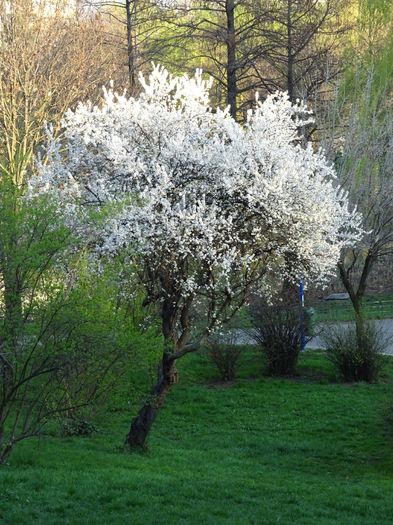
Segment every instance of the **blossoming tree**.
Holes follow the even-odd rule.
[[[335,173],[321,152],[314,153],[310,145],[304,148],[299,141],[298,128],[311,118],[306,108],[300,104],[293,107],[284,93],[271,96],[248,113],[245,125],[237,124],[226,110],[210,109],[208,99],[209,81],[204,80],[199,70],[193,78],[172,76],[160,66],[154,68],[148,80],[141,76],[142,92],[137,100],[105,90],[101,107],[82,104],[66,114],[63,122],[64,134],[61,140],[50,138],[48,149],[49,161],[39,165],[39,175],[31,181],[31,192],[50,192],[60,201],[66,220],[77,222],[78,232],[100,258],[125,253],[146,293],[146,302],[157,306],[162,322],[163,349],[157,382],[147,401],[133,421],[127,439],[128,446],[143,446],[156,416],[174,379],[176,360],[197,349],[203,340],[224,320],[231,316],[245,301],[250,290],[263,287],[266,294],[273,276],[323,280],[333,270],[343,246],[351,243],[361,235],[360,216],[349,209],[346,196],[335,184]],[[101,221],[92,220],[91,209],[103,211]]]

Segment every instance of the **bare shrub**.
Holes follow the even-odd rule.
[[[375,323],[369,323],[364,325],[361,336],[359,334],[356,325],[351,323],[347,325],[340,325],[332,326],[323,332],[322,339],[327,350],[328,357],[333,364],[340,378],[345,381],[356,382],[361,381],[372,382],[377,380],[383,364],[383,353],[388,344],[388,339],[382,332],[377,329]]]
[[[243,350],[241,346],[237,346],[232,344],[224,344],[217,342],[211,342],[208,347],[207,354],[208,358],[216,367],[220,374],[221,381],[231,381],[235,379],[237,373],[239,361]]]
[[[276,376],[281,376],[292,375],[295,371],[299,353],[301,349],[301,334],[300,330],[301,314],[301,309],[297,307],[286,307],[276,306],[274,307],[259,307],[254,309],[253,314],[255,326],[252,332],[252,337],[263,353],[266,363],[266,371],[267,375]]]

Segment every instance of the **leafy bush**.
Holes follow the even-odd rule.
[[[388,343],[387,339],[381,332],[377,330],[375,324],[369,323],[364,326],[360,338],[356,328],[356,325],[352,323],[344,326],[333,326],[323,332],[322,339],[327,350],[327,356],[334,365],[339,376],[345,381],[356,382],[361,381],[372,382],[377,380],[383,363],[383,352],[386,348]]]
[[[66,418],[60,422],[60,435],[63,437],[75,437],[73,436],[82,437],[89,437],[97,432],[97,428],[91,421],[83,419],[78,419]]]
[[[138,402],[138,388],[144,392],[148,378],[148,366],[157,360],[157,337],[154,337],[154,327],[150,327],[146,311],[140,304],[142,300],[135,285],[134,296],[126,301],[120,294],[118,276],[121,270],[122,260],[114,260],[107,264],[98,275],[91,271],[91,267],[83,259],[80,263],[78,281],[70,295],[68,306],[63,308],[54,325],[52,337],[57,348],[61,348],[67,363],[57,375],[57,390],[62,396],[62,418],[73,423],[93,420],[99,413],[114,409],[119,410],[127,408],[130,402]]]
[[[0,465],[6,463],[15,446],[22,440],[40,434],[45,425],[53,421],[60,422],[62,435],[88,435],[92,430],[90,422],[97,413],[108,409],[109,392],[122,397],[126,380],[128,390],[134,389],[138,372],[145,370],[147,362],[154,358],[154,350],[136,345],[145,339],[141,325],[144,320],[138,290],[126,303],[120,295],[117,278],[121,261],[113,261],[97,272],[93,261],[76,251],[63,227],[55,229],[56,224],[52,218],[51,209],[37,206],[31,209],[20,208],[21,218],[18,231],[20,242],[25,241],[29,247],[13,243],[8,248],[10,255],[7,259],[9,278],[7,302],[0,304]],[[9,220],[0,213],[0,240],[4,245],[10,235],[8,231]],[[20,289],[18,277],[22,267],[24,289]],[[135,401],[129,394],[126,401]],[[126,373],[132,368],[132,375]]]
[[[267,375],[276,376],[281,376],[292,375],[295,371],[299,353],[301,349],[300,316],[301,312],[300,308],[286,307],[259,307],[253,308],[253,313],[255,328],[251,331],[252,336],[256,343],[260,348],[265,358]]]

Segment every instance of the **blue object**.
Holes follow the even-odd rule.
[[[303,280],[300,280],[299,286],[300,302],[301,307],[300,318],[300,328],[301,350],[304,350],[306,345],[305,323],[304,302],[304,285]]]

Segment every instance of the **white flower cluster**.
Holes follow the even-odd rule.
[[[68,111],[63,121],[64,135],[61,141],[51,138],[49,146],[49,161],[39,166],[39,175],[31,180],[31,192],[52,192],[67,207],[83,209],[84,232],[100,255],[113,255],[125,249],[143,270],[139,274],[154,287],[159,296],[195,296],[219,289],[230,295],[242,283],[263,281],[271,273],[285,277],[321,280],[332,271],[344,245],[352,243],[362,235],[361,216],[349,209],[346,195],[336,186],[334,169],[328,164],[322,152],[313,153],[312,146],[302,147],[298,131],[311,117],[303,105],[292,106],[285,94],[278,93],[261,102],[257,101],[255,110],[249,111],[245,125],[237,124],[228,112],[210,108],[208,98],[210,82],[203,80],[201,70],[193,78],[173,76],[157,65],[148,79],[140,78],[143,91],[138,99],[105,91],[102,106],[80,104],[75,111]],[[88,212],[92,207],[104,210],[101,219],[93,224]]]

